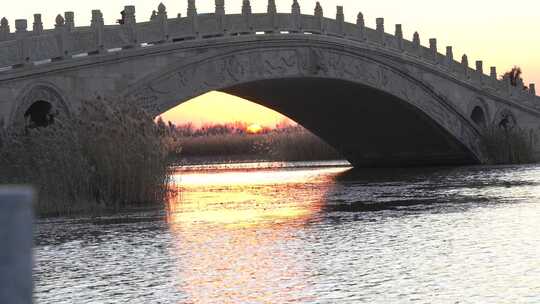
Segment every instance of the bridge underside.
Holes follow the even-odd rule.
[[[374,89],[356,84],[337,80],[308,78],[293,78],[291,79],[267,80],[247,83],[228,88],[223,91],[255,102],[284,114],[296,121],[333,146],[356,167],[398,167],[475,164],[480,162],[465,147],[423,113],[409,104],[395,97]]]

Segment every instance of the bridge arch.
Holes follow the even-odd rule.
[[[470,101],[466,110],[467,112],[465,113],[473,123],[476,128],[481,132],[483,128],[487,127],[491,124],[493,119],[493,115],[491,110],[490,105],[484,98],[478,97]]]
[[[31,105],[26,111],[24,115],[26,122],[26,126],[31,127],[46,127],[54,123],[54,114],[51,103],[42,100],[38,100]]]
[[[60,90],[55,86],[49,83],[43,83],[41,82],[28,86],[27,89],[22,90],[23,94],[16,99],[17,100],[11,116],[11,120],[15,126],[46,126],[52,123],[57,117],[65,115],[70,115],[71,112]]]
[[[190,99],[211,91],[221,91],[251,100],[291,117],[336,148],[356,166],[403,166],[478,163],[482,160],[478,130],[474,124],[441,95],[423,82],[380,58],[366,53],[322,44],[283,47],[265,46],[256,43],[236,49],[230,49],[194,57],[147,76],[124,91],[123,95],[156,115],[164,112]]]
[[[484,107],[477,105],[471,110],[470,118],[479,128],[483,128],[487,127],[488,122],[488,118]]]
[[[495,117],[494,125],[504,129],[507,130],[511,130],[518,126],[519,124],[518,119],[517,121],[516,117],[512,111],[507,108],[504,108],[500,109]]]

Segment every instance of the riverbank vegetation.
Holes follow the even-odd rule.
[[[491,164],[522,164],[535,162],[534,146],[537,139],[535,133],[531,130],[528,131],[517,127],[490,126],[484,129],[482,139],[485,152]]]
[[[484,128],[482,138],[484,150],[491,164],[521,164],[530,163],[538,161],[537,157],[534,150],[535,144],[537,139],[536,134],[533,130],[528,130],[518,127],[514,117],[511,114],[507,113],[501,117],[499,124],[493,124]],[[521,67],[515,66],[513,68],[501,75],[501,79],[509,81],[510,85],[526,91],[528,87],[524,85],[523,73]]]
[[[114,210],[142,204],[163,202],[167,192],[169,171],[166,148],[152,117],[145,112],[129,105],[127,101],[110,101],[99,99],[83,102],[80,113],[70,118],[66,117],[57,118],[52,125],[44,128],[13,128],[0,131],[0,183],[9,184],[33,184],[39,192],[39,200],[36,206],[37,214],[51,216]]]
[[[205,125],[200,128],[195,128],[190,124],[176,126],[172,124],[167,125],[158,121],[163,134],[169,139],[169,151],[177,151],[177,154],[170,156],[178,163],[205,163],[251,161],[297,161],[330,160],[341,159],[342,157],[337,151],[319,138],[300,126],[288,124],[279,125],[274,128],[257,128],[241,123]],[[249,129],[258,129],[257,133],[252,133]]]

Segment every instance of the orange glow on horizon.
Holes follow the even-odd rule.
[[[247,100],[229,94],[213,91],[195,98],[180,105],[161,115],[162,118],[165,122],[170,121],[178,125],[191,123],[196,127],[200,127],[210,124],[230,124],[238,122],[246,123],[248,126],[254,125],[271,128],[284,122],[291,121],[287,117],[277,112]]]

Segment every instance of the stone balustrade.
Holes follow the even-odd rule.
[[[148,22],[136,22],[135,6],[125,6],[122,24],[105,25],[101,11],[97,10],[92,11],[91,26],[76,27],[74,13],[70,12],[57,16],[54,29],[43,30],[42,15],[34,15],[33,29],[29,32],[27,20],[16,20],[15,32],[11,32],[9,23],[5,18],[0,21],[0,67],[3,74],[13,69],[28,68],[42,64],[51,64],[59,60],[74,59],[86,56],[122,51],[135,48],[144,48],[196,39],[209,39],[218,37],[244,35],[290,35],[307,34],[326,35],[348,40],[355,43],[378,47],[381,51],[412,60],[474,86],[482,90],[488,90],[493,94],[540,107],[540,97],[536,96],[534,83],[526,90],[507,85],[504,80],[499,80],[493,68],[489,76],[484,74],[481,61],[477,62],[476,69],[470,68],[464,55],[462,62],[454,61],[452,47],[448,46],[444,55],[439,53],[436,39],[429,39],[429,47],[425,47],[420,44],[420,36],[416,31],[411,41],[404,38],[402,25],[396,25],[395,35],[385,33],[384,18],[377,18],[376,29],[367,28],[364,23],[364,16],[359,12],[356,24],[345,22],[343,7],[338,7],[335,19],[325,17],[322,6],[317,2],[313,15],[302,14],[299,3],[294,0],[291,9],[291,13],[279,13],[276,9],[275,0],[268,0],[268,9],[266,13],[253,13],[249,0],[243,1],[241,14],[225,14],[224,0],[216,0],[216,12],[208,14],[197,14],[195,0],[188,0],[188,11],[186,17],[169,18],[165,5],[160,4]]]

